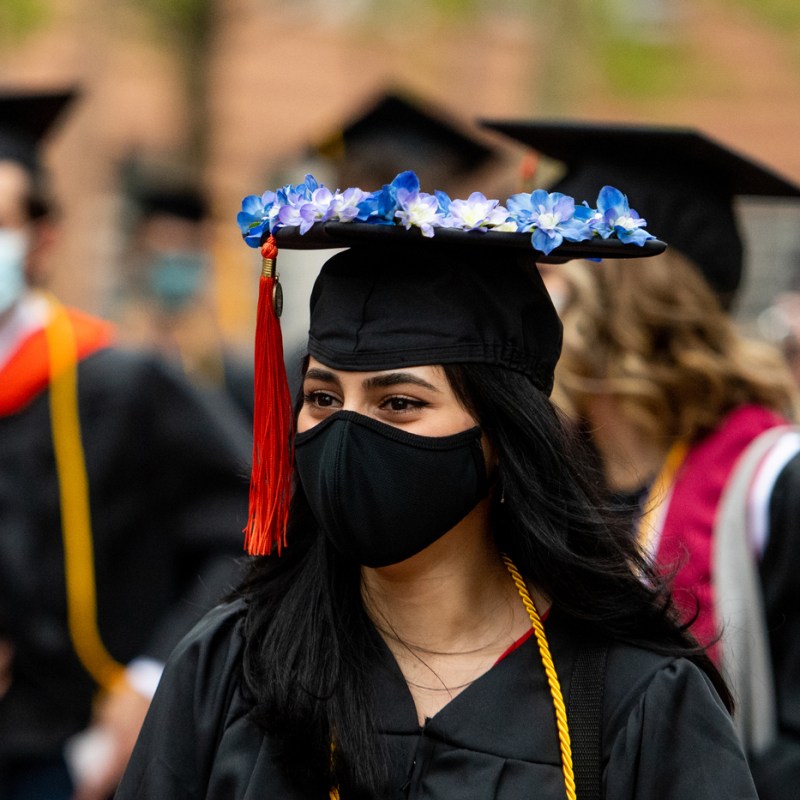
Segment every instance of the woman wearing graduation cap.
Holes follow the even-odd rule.
[[[256,429],[248,550],[257,556],[238,598],[218,608],[179,646],[168,666],[117,798],[357,798],[755,798],[752,782],[727,711],[730,696],[711,662],[675,622],[667,593],[640,553],[603,510],[587,460],[548,400],[562,328],[535,267],[535,259],[649,255],[664,248],[642,231],[637,243],[623,244],[566,198],[537,193],[510,198],[506,208],[475,193],[466,202],[420,192],[413,173],[404,173],[378,192],[330,192],[313,181],[247,199],[239,219],[247,239],[264,243],[265,268],[259,312]],[[308,356],[294,434],[279,379],[280,346],[273,308],[280,305],[274,274],[275,242],[280,247],[350,247],[325,262],[312,294]]]
[[[714,643],[711,654],[730,683],[737,705],[736,722],[762,800],[795,799],[800,778],[800,534],[800,432],[789,424],[798,410],[796,392],[786,365],[772,347],[745,339],[722,308],[732,302],[743,273],[743,249],[735,221],[734,195],[800,199],[799,186],[693,130],[615,125],[508,122],[492,126],[566,162],[567,172],[557,185],[564,192],[591,192],[603,175],[626,181],[631,201],[647,209],[648,223],[670,242],[669,251],[634,268],[624,262],[570,263],[553,272],[566,338],[556,374],[556,399],[591,430],[606,480],[624,504],[637,511],[636,533],[660,570],[674,573],[674,598],[695,637],[703,644]]]

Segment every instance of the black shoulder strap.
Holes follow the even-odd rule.
[[[603,800],[602,772],[602,725],[607,653],[607,646],[600,644],[584,644],[579,649],[571,680],[567,714],[571,743],[577,800]]]

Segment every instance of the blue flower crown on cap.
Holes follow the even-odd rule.
[[[244,198],[237,221],[245,241],[252,247],[259,247],[265,232],[273,233],[283,227],[298,227],[302,236],[315,224],[332,221],[343,223],[356,222],[420,229],[423,237],[434,237],[436,229],[530,233],[532,247],[546,255],[565,242],[581,242],[595,238],[616,239],[623,243],[641,245],[655,236],[645,230],[646,222],[630,207],[626,196],[615,187],[605,186],[600,190],[594,209],[585,202],[577,206],[573,198],[558,192],[549,193],[543,189],[511,195],[505,206],[474,191],[467,200],[452,199],[444,192],[438,190],[432,194],[421,192],[419,180],[414,171],[404,171],[377,191],[367,192],[357,188],[332,191],[320,183],[311,175],[306,175],[304,182]]]

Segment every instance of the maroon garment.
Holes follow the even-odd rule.
[[[714,431],[691,448],[677,474],[663,526],[656,557],[657,564],[665,571],[679,567],[673,583],[675,602],[686,620],[698,612],[691,629],[696,638],[703,644],[712,643],[718,632],[712,578],[712,538],[717,511],[727,482],[740,455],[759,434],[773,427],[787,425],[786,421],[774,412],[760,406],[748,405],[732,411]],[[709,653],[714,657],[714,647]]]

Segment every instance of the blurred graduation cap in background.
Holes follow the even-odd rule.
[[[138,154],[131,154],[120,165],[120,178],[121,188],[129,204],[134,217],[170,216],[197,223],[207,218],[211,212],[209,202],[194,172],[173,159],[145,158]]]
[[[77,91],[73,89],[46,91],[21,91],[0,89],[0,160],[9,160],[19,163],[35,177],[41,173],[40,152],[40,145],[64,110],[77,95]]]
[[[161,216],[169,216],[193,222],[200,222],[208,217],[210,212],[208,201],[203,193],[198,187],[188,184],[153,183],[146,185],[141,185],[135,188],[133,199],[140,215],[144,217]]]
[[[469,126],[452,120],[440,110],[397,91],[387,91],[375,98],[359,113],[339,130],[322,138],[311,148],[315,154],[333,162],[339,186],[378,186],[388,183],[400,172],[407,169],[415,170],[424,185],[434,185],[448,191],[463,178],[490,163],[496,156],[495,148],[480,139],[480,132],[470,130]]]
[[[71,88],[45,91],[0,89],[0,161],[9,161],[19,164],[32,178],[32,191],[28,200],[30,213],[33,218],[44,217],[52,208],[53,204],[47,193],[46,178],[41,161],[41,145],[67,107],[78,96],[78,90]]]
[[[561,121],[518,121],[482,120],[481,124],[521,142],[541,154],[564,163],[566,172],[550,189],[592,201],[604,184],[612,184],[627,194],[630,204],[647,219],[648,230],[693,261],[726,307],[730,307],[742,280],[744,265],[743,246],[734,209],[735,197],[800,198],[800,188],[774,171],[690,128]]]

